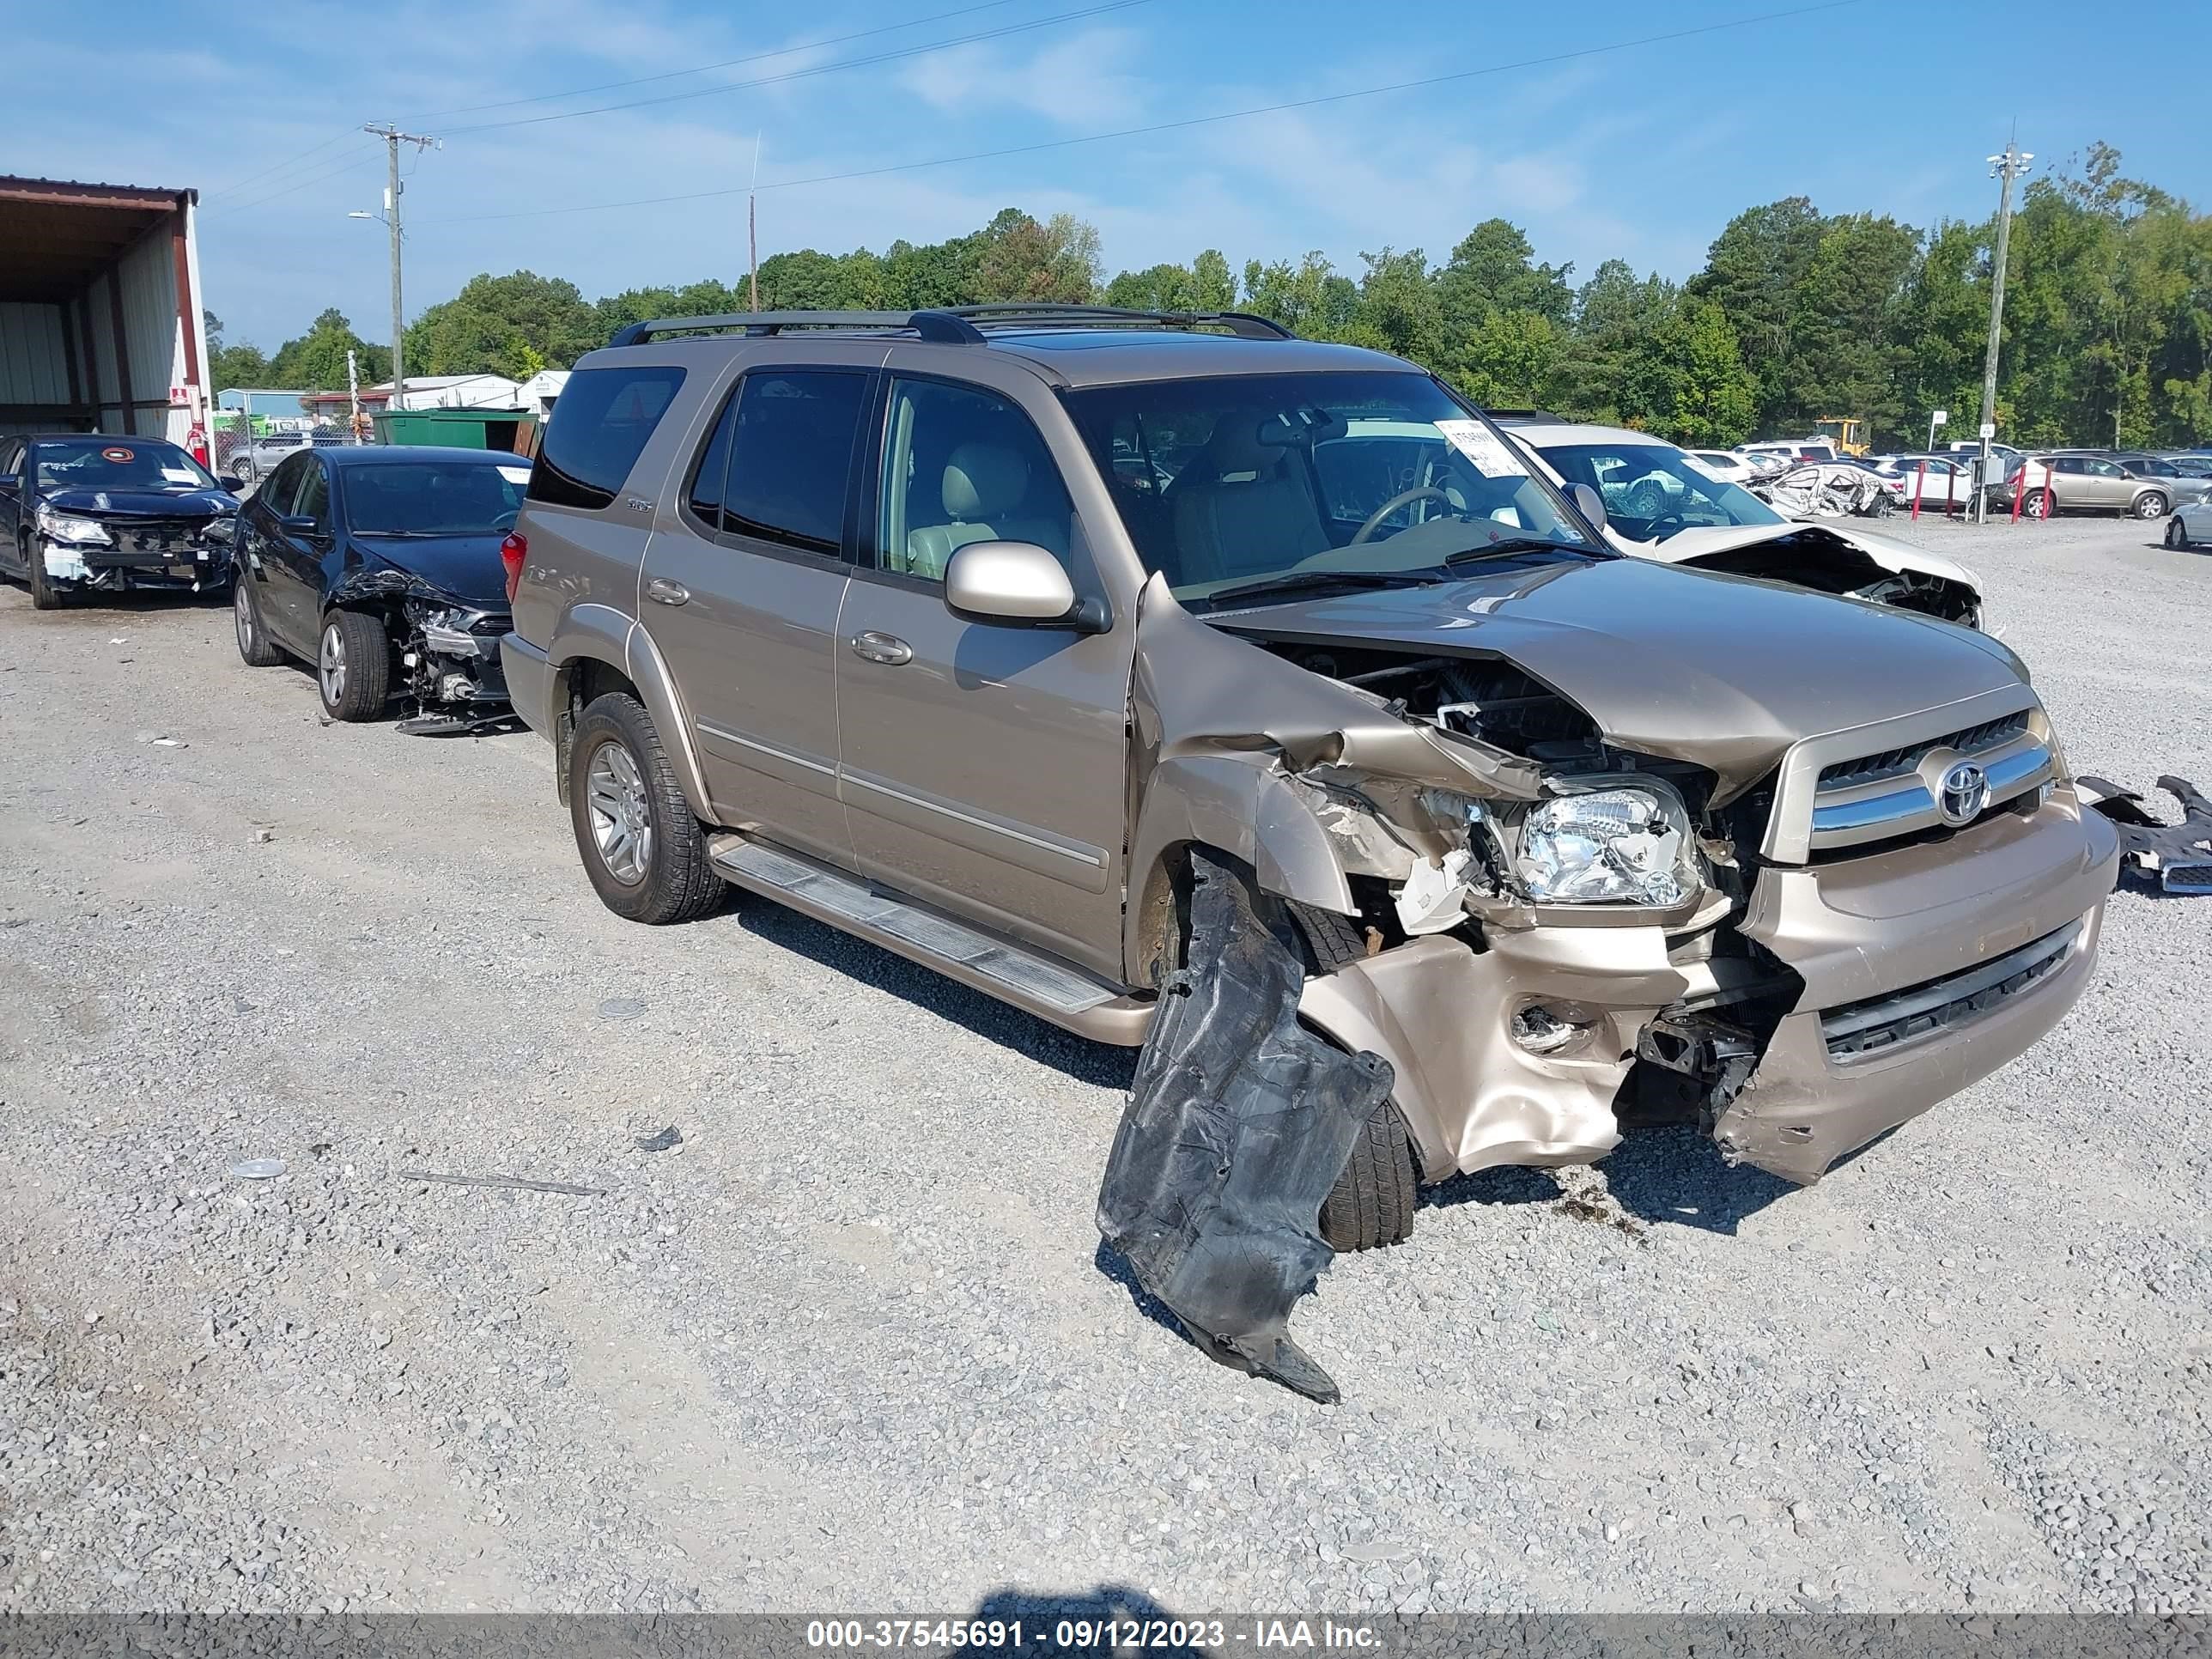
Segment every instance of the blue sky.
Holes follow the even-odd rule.
[[[1109,273],[1219,246],[1236,264],[1320,249],[1355,272],[1361,250],[1418,245],[1439,259],[1469,226],[1499,214],[1527,228],[1542,256],[1587,274],[1608,256],[1681,277],[1734,212],[1784,194],[1808,193],[1824,210],[1885,210],[1916,224],[1987,213],[1995,193],[1984,162],[2014,120],[2040,171],[2101,138],[2122,149],[2130,172],[2202,203],[2212,195],[2197,59],[2212,38],[2204,0],[2142,0],[2103,49],[2077,1],[2016,0],[2000,12],[1939,0],[1869,0],[1618,51],[1589,49],[1786,9],[1794,0],[1583,0],[1552,4],[1360,5],[1323,0],[827,0],[810,8],[681,0],[536,0],[523,9],[434,0],[201,10],[120,0],[40,34],[53,9],[0,7],[19,56],[0,110],[0,172],[200,189],[204,298],[237,339],[271,349],[331,304],[381,341],[388,307],[384,229],[345,216],[380,204],[384,150],[357,125],[386,118],[444,137],[442,149],[406,160],[410,317],[482,270],[568,276],[587,295],[744,271],[745,185],[761,135],[761,251],[885,246],[969,231],[1004,205],[1079,214],[1101,228]],[[832,182],[796,183],[1545,58],[1446,84],[1194,126]],[[739,193],[609,211],[541,210],[734,189]],[[645,106],[519,125],[495,124],[649,98]],[[509,101],[651,76],[640,84],[526,104]]]

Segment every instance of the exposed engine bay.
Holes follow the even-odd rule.
[[[377,611],[382,617],[394,653],[393,690],[418,706],[417,717],[403,722],[401,729],[415,735],[456,735],[512,719],[507,690],[499,657],[499,641],[510,624],[506,613],[468,605],[410,572],[384,570],[358,574],[337,586],[331,597],[331,606]]]

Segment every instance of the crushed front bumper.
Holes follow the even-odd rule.
[[[2092,973],[2104,901],[2116,877],[2118,841],[2111,827],[2061,785],[2032,814],[2001,813],[1958,837],[1814,866],[1765,868],[1735,927],[1796,975],[1804,988],[1712,1126],[1723,1156],[1803,1183],[1816,1180],[1838,1158],[1992,1073],[2033,1045],[2064,1016]],[[1662,1015],[1697,1005],[1701,963],[1674,961],[1660,926],[1493,928],[1479,952],[1455,937],[1430,936],[1307,981],[1300,1013],[1345,1047],[1381,1054],[1396,1070],[1394,1098],[1413,1134],[1427,1182],[1492,1165],[1591,1162],[1619,1144],[1615,1102],[1636,1059],[1640,1033]],[[1515,1016],[1532,1006],[1571,1014],[1584,1035],[1551,1053],[1533,1053],[1515,1030]]]
[[[121,549],[113,545],[71,543],[41,537],[34,553],[42,562],[48,580],[59,584],[113,592],[140,589],[200,592],[222,586],[231,577],[231,557],[228,544],[213,542]]]
[[[1987,1076],[2033,1045],[2064,1017],[2093,972],[2104,906],[2117,874],[2118,836],[2063,786],[2031,815],[2002,814],[1951,842],[1917,846],[1813,869],[1763,871],[1740,931],[1769,950],[1805,982],[1798,1006],[1783,1018],[1746,1086],[1717,1118],[1713,1136],[1725,1156],[1803,1183],[1818,1179],[1837,1159]]]

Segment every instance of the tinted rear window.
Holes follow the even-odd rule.
[[[568,380],[547,428],[528,490],[531,500],[595,509],[610,506],[670,404],[685,374],[682,368],[665,365],[579,369]]]

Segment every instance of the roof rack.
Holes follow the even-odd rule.
[[[1135,309],[1105,306],[1057,302],[1013,301],[983,303],[943,307],[944,314],[977,323],[1023,324],[1033,326],[1094,326],[1103,324],[1141,325],[1181,329],[1221,328],[1241,337],[1267,339],[1295,338],[1291,331],[1277,321],[1251,313],[1234,311],[1176,311]]]
[[[1494,407],[1484,405],[1484,411],[1495,422],[1502,423],[1525,422],[1566,423],[1563,416],[1547,410],[1531,407]]]
[[[1079,327],[1112,325],[1188,329],[1218,328],[1247,339],[1289,339],[1292,331],[1270,319],[1244,313],[1145,311],[1099,306],[1033,302],[999,302],[901,312],[798,310],[726,313],[641,321],[617,331],[610,343],[617,347],[643,343],[656,337],[681,333],[738,331],[757,337],[803,331],[913,331],[926,342],[977,345],[987,340],[978,324]]]

